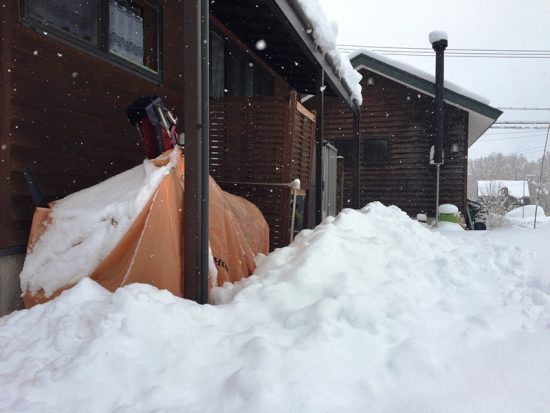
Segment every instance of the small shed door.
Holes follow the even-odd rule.
[[[337,212],[337,166],[338,152],[336,147],[326,143],[323,149],[323,191],[322,214],[323,219],[327,216],[335,216]]]

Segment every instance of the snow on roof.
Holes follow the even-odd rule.
[[[351,91],[351,97],[357,101],[360,106],[362,103],[362,97],[360,81],[362,77],[353,67],[348,57],[342,54],[338,51],[336,46],[337,26],[335,22],[330,22],[321,7],[318,0],[299,0],[297,2],[312,25],[312,34],[316,42],[323,51],[331,57],[334,63],[337,73],[348,86]]]
[[[519,180],[487,180],[485,181],[478,181],[478,196],[496,196],[500,195],[501,189],[506,188],[508,189],[508,194],[516,198],[530,197],[528,181]]]
[[[367,49],[358,49],[347,55],[350,60],[362,54],[409,73],[432,83],[435,83],[435,75],[429,73],[408,64],[385,56]],[[490,103],[489,99],[461,87],[445,79],[444,84],[445,88],[459,94],[470,98],[487,105]]]

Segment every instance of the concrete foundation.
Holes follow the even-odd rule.
[[[21,292],[19,276],[23,266],[25,254],[19,254],[0,257],[0,316],[3,316],[12,312],[23,308],[23,301],[21,296],[22,292]]]

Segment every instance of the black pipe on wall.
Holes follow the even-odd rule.
[[[432,43],[432,47],[436,53],[436,71],[435,94],[436,116],[436,135],[434,153],[434,164],[443,164],[443,152],[444,130],[444,52],[448,44],[447,39],[441,39]]]

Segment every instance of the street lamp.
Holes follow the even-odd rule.
[[[435,112],[436,136],[434,148],[434,163],[436,167],[436,226],[438,223],[439,194],[440,174],[440,167],[443,162],[444,119],[444,52],[448,45],[448,37],[446,33],[442,31],[434,31],[429,34],[429,40],[436,54],[436,68],[435,91],[435,102],[436,108]]]

